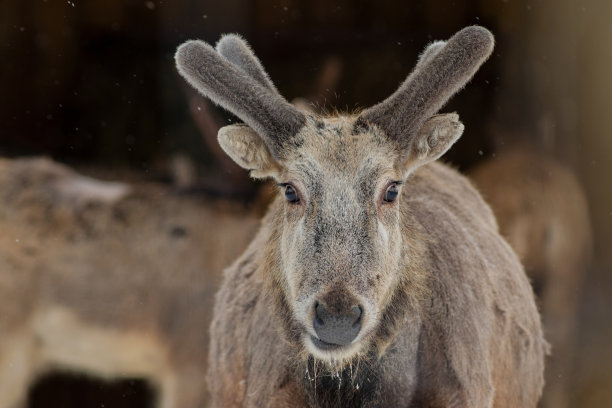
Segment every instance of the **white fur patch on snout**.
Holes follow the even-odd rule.
[[[303,338],[304,345],[308,353],[318,360],[332,362],[340,362],[344,360],[350,360],[361,351],[363,345],[361,341],[359,341],[360,335],[351,343],[347,345],[335,348],[332,350],[325,350],[316,346],[313,341],[311,335],[304,335]]]
[[[377,232],[379,238],[383,247],[387,247],[389,242],[389,235],[385,226],[380,220],[377,220],[378,225]]]

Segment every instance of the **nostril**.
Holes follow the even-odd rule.
[[[317,302],[315,305],[315,314],[314,323],[315,329],[320,329],[324,328],[325,324],[325,320],[327,313],[325,307],[321,304]]]
[[[352,328],[355,329],[359,329],[361,326],[362,316],[363,312],[363,308],[360,306],[356,306],[352,308],[353,315],[355,318],[354,323],[353,321]]]

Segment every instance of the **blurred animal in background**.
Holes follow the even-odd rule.
[[[501,232],[520,257],[530,278],[539,301],[546,337],[552,346],[552,353],[547,360],[546,383],[543,399],[543,406],[549,408],[562,408],[570,406],[569,399],[572,376],[574,372],[575,342],[577,336],[579,308],[583,284],[590,261],[592,240],[588,208],[585,194],[571,170],[530,144],[522,143],[505,149],[501,153],[481,164],[471,171],[470,176],[496,215]]]
[[[298,110],[279,94],[248,45],[237,35],[224,36],[215,48],[201,41],[190,41],[180,46],[175,55],[179,72],[204,95],[241,118],[246,124],[223,127],[217,136],[224,151],[255,178],[271,178],[279,184],[278,195],[263,220],[262,227],[243,255],[226,272],[214,306],[208,379],[214,407],[365,406],[536,407],[543,385],[544,341],[532,289],[514,252],[499,234],[492,212],[466,178],[442,164],[434,163],[463,133],[457,114],[436,114],[452,95],[465,85],[493,50],[493,36],[485,28],[473,26],[460,31],[447,41],[434,42],[425,50],[411,75],[390,98],[356,115],[326,117]]]
[[[140,183],[136,185],[105,182],[86,177],[48,159],[0,160],[0,354],[0,408],[24,407],[28,389],[40,377],[51,372],[73,372],[107,379],[136,378],[145,380],[155,391],[159,408],[189,408],[206,406],[208,400],[204,379],[207,365],[208,333],[213,297],[222,269],[243,251],[258,225],[257,216],[228,200],[214,202],[193,196],[178,195],[159,185]]]

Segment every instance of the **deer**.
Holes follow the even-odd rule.
[[[503,150],[494,157],[486,160],[470,171],[469,176],[494,211],[502,234],[514,249],[524,265],[537,297],[542,315],[545,335],[551,345],[551,353],[546,364],[545,375],[546,385],[542,399],[542,407],[561,408],[570,406],[570,392],[576,354],[575,350],[578,328],[579,309],[592,252],[592,234],[586,195],[576,175],[565,165],[539,149],[531,143],[520,143]]]
[[[455,170],[437,161],[462,135],[464,127],[456,113],[438,114],[442,106],[471,79],[493,50],[494,36],[484,27],[472,26],[462,29],[446,41],[434,41],[422,53],[413,71],[392,95],[380,103],[356,113],[321,116],[300,111],[283,99],[249,45],[239,35],[224,35],[215,47],[196,39],[181,44],[174,55],[178,71],[198,92],[245,122],[221,128],[217,138],[222,149],[255,179],[272,179],[279,192],[264,216],[259,230],[245,251],[226,269],[214,303],[207,379],[212,407],[535,407],[543,389],[544,358],[547,348],[533,291],[518,257],[500,233],[492,211],[471,183]]]
[[[104,181],[81,174],[66,166],[46,158],[0,159],[0,301],[0,408],[27,407],[29,390],[49,375],[69,373],[91,377],[100,382],[137,379],[149,385],[156,408],[184,408],[205,407],[209,398],[204,379],[207,367],[208,325],[212,318],[212,302],[222,270],[245,249],[260,223],[257,216],[231,200],[214,201],[197,196],[176,193],[166,186],[153,183]]]

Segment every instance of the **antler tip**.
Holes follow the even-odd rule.
[[[215,47],[219,53],[223,54],[222,51],[225,48],[230,47],[234,47],[245,46],[246,42],[243,37],[238,34],[234,33],[223,34],[217,43]]]
[[[192,70],[202,64],[202,61],[206,59],[207,51],[212,48],[207,44],[198,40],[189,40],[179,46],[175,54],[175,60],[177,67],[182,74],[187,70]]]
[[[478,51],[482,56],[483,58],[487,58],[491,53],[494,47],[495,41],[493,34],[487,29],[481,26],[473,25],[460,30],[455,36],[456,37],[461,38],[461,41],[466,44],[470,44],[473,49]]]

